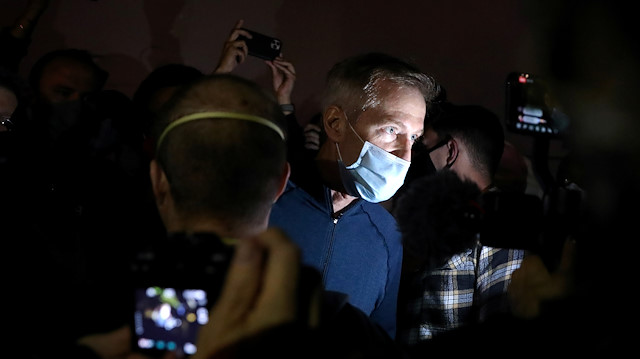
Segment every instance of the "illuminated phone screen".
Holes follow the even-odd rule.
[[[134,318],[135,342],[138,350],[154,352],[175,351],[189,355],[196,353],[196,340],[198,331],[201,326],[207,323],[209,315],[208,310],[208,300],[206,291],[199,289],[181,289],[151,286],[144,288],[135,289],[135,307]]]
[[[562,135],[569,125],[569,117],[564,113],[549,89],[548,85],[543,78],[527,73],[514,73],[509,74],[506,83],[506,94],[507,112],[506,125],[509,130],[518,133],[544,137],[556,137]]]

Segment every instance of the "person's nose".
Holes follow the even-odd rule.
[[[411,161],[412,149],[414,142],[411,138],[410,136],[401,136],[399,139],[400,144],[399,142],[398,148],[397,150],[393,152],[393,154],[407,161]]]

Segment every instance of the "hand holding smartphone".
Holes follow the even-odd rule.
[[[229,263],[235,249],[213,234],[197,233],[199,234],[173,234],[168,239],[158,242],[153,246],[140,252],[132,263],[133,288],[131,288],[132,308],[130,319],[133,336],[132,341],[133,351],[152,357],[160,357],[168,351],[174,352],[180,357],[192,356],[197,350],[196,342],[197,334],[202,326],[208,322],[210,308],[216,301],[224,280]]]

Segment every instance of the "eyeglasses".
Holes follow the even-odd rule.
[[[14,127],[14,125],[12,121],[10,116],[0,116],[0,125],[4,126],[7,130],[7,131],[11,131]]]
[[[443,146],[447,144],[448,141],[452,139],[453,138],[449,135],[446,135],[443,140],[439,141],[437,144],[432,147],[428,149],[427,149],[426,153],[429,154],[434,151]]]

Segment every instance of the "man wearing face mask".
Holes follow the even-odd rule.
[[[493,179],[499,165],[504,149],[504,133],[499,118],[487,109],[476,105],[456,105],[449,102],[444,102],[438,105],[439,113],[436,112],[425,128],[425,133],[420,143],[426,150],[421,158],[432,163],[433,168],[437,171],[447,168],[455,172],[463,179],[472,181],[483,191],[493,190]]]
[[[304,263],[318,269],[328,290],[345,293],[345,299],[365,312],[394,339],[396,329],[396,307],[402,260],[402,247],[395,220],[387,210],[378,204],[391,198],[403,183],[411,160],[411,149],[415,140],[422,135],[424,118],[428,104],[439,93],[439,86],[433,79],[414,66],[397,58],[382,53],[369,53],[345,59],[337,64],[328,73],[323,99],[322,121],[326,138],[313,162],[292,164],[292,175],[286,190],[274,206],[270,219],[270,225],[282,228],[301,247]]]
[[[429,340],[453,329],[484,322],[509,312],[507,292],[512,273],[519,267],[525,254],[525,249],[490,247],[489,243],[496,240],[476,233],[476,227],[464,223],[465,217],[458,218],[448,213],[455,213],[456,206],[467,207],[470,200],[475,201],[477,194],[500,190],[493,182],[504,150],[504,133],[499,118],[485,107],[474,105],[459,105],[444,101],[436,106],[425,127],[424,135],[414,149],[414,163],[423,168],[432,168],[432,172],[408,181],[398,197],[399,204],[394,211],[403,234],[404,256],[402,279],[399,298],[398,341],[409,346]],[[508,236],[515,244],[517,237],[509,232]]]

